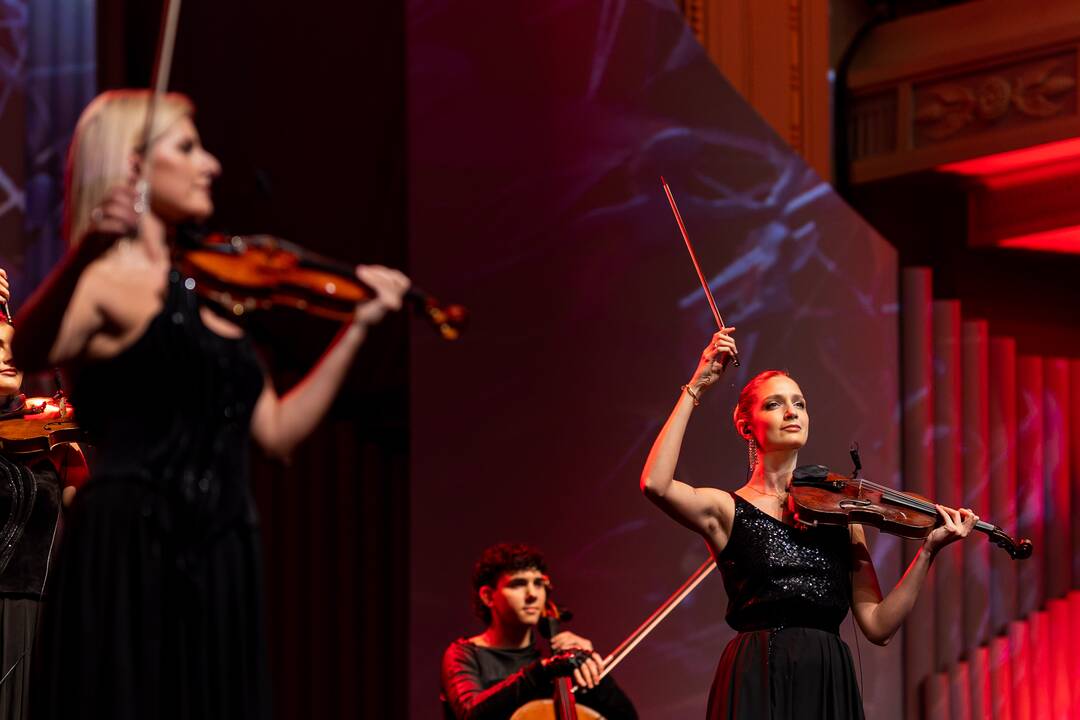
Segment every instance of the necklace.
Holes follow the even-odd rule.
[[[752,491],[760,495],[776,498],[779,501],[783,502],[787,495],[786,490],[782,495],[773,493],[769,493],[759,490],[749,484],[745,486]]]

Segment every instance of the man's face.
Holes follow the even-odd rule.
[[[520,625],[535,626],[540,618],[546,602],[547,587],[548,581],[545,575],[534,569],[502,573],[494,588],[486,586],[480,590],[482,602],[492,610],[493,620],[505,625]]]

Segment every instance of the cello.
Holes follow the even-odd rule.
[[[525,704],[511,715],[510,720],[603,720],[602,716],[594,710],[586,706],[577,704],[574,697],[574,691],[578,688],[572,687],[569,677],[554,678],[554,694],[552,699],[535,700]],[[562,618],[569,619],[571,614],[564,609],[561,613],[554,603],[549,600],[537,627],[540,634],[548,641],[560,632],[560,623]]]

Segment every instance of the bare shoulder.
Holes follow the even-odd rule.
[[[732,493],[711,487],[706,489],[713,493],[714,501],[719,511],[720,518],[727,521],[727,525],[730,526],[730,522],[734,515],[735,503]]]
[[[715,517],[715,526],[709,529],[708,535],[712,537],[707,538],[721,549],[730,534],[734,518],[735,504],[731,493],[714,487],[703,487],[695,490],[704,496],[712,509]]]
[[[154,317],[162,310],[168,281],[169,267],[167,263],[147,263],[118,248],[111,251],[88,267],[81,282],[86,282],[86,299],[92,301],[101,311],[103,323],[101,329],[88,341],[86,354],[89,359],[106,359],[120,353],[140,337]]]

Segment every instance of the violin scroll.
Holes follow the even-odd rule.
[[[1018,541],[1014,539],[1000,528],[992,525],[992,530],[986,531],[991,542],[1003,549],[1008,553],[1013,560],[1022,560],[1030,558],[1033,552],[1033,544],[1031,540],[1022,538]]]
[[[443,305],[436,299],[418,288],[412,287],[406,294],[406,300],[412,303],[416,308],[418,313],[428,321],[437,331],[444,340],[454,341],[460,338],[468,318],[468,311],[464,306],[457,304]]]

